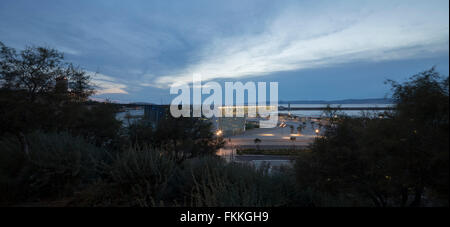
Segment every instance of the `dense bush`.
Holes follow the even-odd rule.
[[[179,163],[180,163],[186,159],[207,155],[214,155],[218,149],[224,145],[223,138],[215,136],[213,130],[212,123],[208,120],[200,118],[194,118],[184,117],[176,118],[169,116],[159,122],[156,128],[154,141],[156,145],[162,146],[177,153],[176,157]]]
[[[71,196],[73,192],[84,187],[95,179],[102,162],[107,160],[107,153],[93,145],[87,143],[82,139],[78,137],[73,137],[66,133],[54,134],[46,134],[37,132],[26,135],[28,148],[26,154],[21,147],[21,143],[14,137],[9,137],[3,138],[0,142],[0,203],[12,203],[17,201],[28,202],[44,199],[49,199],[60,198],[66,196]]]
[[[133,144],[141,146],[146,146],[149,144],[156,144],[156,133],[153,128],[153,126],[150,122],[143,120],[138,120],[140,121],[135,121],[130,123],[127,128],[126,133],[127,131],[127,136],[130,143]]]
[[[298,186],[295,182],[295,177],[294,173],[290,167],[273,170],[269,169],[266,164],[256,169],[253,165],[238,163],[228,163],[219,158],[209,157],[211,158],[195,159],[186,162],[184,174],[191,174],[184,178],[185,193],[192,192],[189,196],[190,200],[187,206],[241,206],[245,207],[290,206],[313,206],[314,196],[307,191],[299,190]]]
[[[403,84],[393,83],[394,99],[397,105],[396,111],[385,113],[383,118],[375,117],[360,117],[356,118],[344,117],[333,119],[333,124],[329,125],[323,137],[317,138],[311,148],[311,152],[298,159],[296,163],[297,179],[300,185],[309,185],[314,191],[344,198],[352,203],[363,205],[368,201],[366,205],[383,206],[448,206],[449,182],[449,107],[448,78],[443,78],[432,69],[414,76],[407,82]]]
[[[84,138],[88,142],[100,146],[111,149],[117,146],[118,138],[121,128],[122,123],[116,119],[117,108],[114,104],[106,103],[95,103],[91,105],[73,103],[75,104],[66,104],[62,109],[61,113],[57,116],[58,118],[59,125],[56,129],[59,131],[67,131],[73,135],[80,136]]]
[[[309,187],[300,187],[296,184],[295,174],[290,167],[273,170],[263,166],[258,169],[248,164],[230,163],[218,157],[208,155],[185,160],[180,164],[177,160],[175,152],[162,151],[151,147],[134,146],[120,152],[110,153],[85,142],[82,138],[70,136],[68,133],[48,134],[37,132],[26,135],[28,154],[24,153],[18,140],[14,137],[1,139],[0,166],[0,192],[1,205],[48,205],[55,201],[66,201],[58,206],[213,206],[323,206],[337,206],[345,204],[345,200],[330,194],[316,192]]]
[[[142,149],[132,148],[117,156],[112,164],[106,168],[107,175],[99,182],[90,186],[73,200],[73,205],[80,206],[307,206],[312,204],[313,197],[310,193],[297,191],[293,172],[288,169],[280,171],[269,173],[268,168],[255,169],[253,166],[235,163],[228,163],[218,157],[207,156],[186,160],[182,165],[178,165],[172,154],[147,148]]]

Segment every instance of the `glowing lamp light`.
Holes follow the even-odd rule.
[[[260,134],[260,136],[274,136],[274,134],[270,134],[272,133],[268,134]]]
[[[317,134],[319,134],[320,130],[318,129],[316,129],[315,132]]]
[[[217,130],[216,133],[217,136],[221,136],[223,134],[222,130]]]

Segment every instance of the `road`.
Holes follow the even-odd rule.
[[[304,148],[314,141],[316,135],[315,131],[318,127],[318,123],[312,123],[308,122],[305,129],[302,130],[301,134],[297,134],[297,127],[303,123],[296,121],[285,121],[287,127],[280,127],[265,129],[261,128],[251,129],[240,135],[225,138],[226,142],[226,146],[216,153],[229,161],[251,163],[258,167],[263,163],[267,163],[273,167],[285,165],[292,165],[292,161],[296,158],[292,156],[272,155],[236,155],[236,149],[251,148],[256,149],[257,147],[254,141],[256,137],[262,141],[258,144],[258,148],[263,150],[274,149],[293,149],[291,148],[299,149]],[[290,125],[294,126],[294,133],[291,133]],[[291,137],[295,137],[295,141],[291,141]]]
[[[303,129],[299,135],[297,131],[297,127],[303,123],[296,121],[285,121],[287,127],[265,128],[257,128],[245,131],[243,134],[229,137],[225,138],[226,142],[225,148],[255,148],[256,150],[258,144],[259,149],[291,149],[293,148],[298,149],[303,148],[307,146],[314,141],[314,139],[316,136],[315,129],[318,128],[317,123],[314,123],[314,126],[309,123],[307,124],[305,129]],[[254,142],[257,137],[261,142],[257,144]],[[295,128],[291,132],[290,124]],[[293,142],[290,137],[294,137],[295,139]]]

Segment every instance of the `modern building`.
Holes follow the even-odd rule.
[[[120,112],[116,113],[116,119],[122,121],[124,127],[125,126],[126,127],[130,125],[131,124],[136,123],[142,119],[143,117],[143,111],[144,113],[143,107],[137,106],[139,107],[126,107],[122,108]]]
[[[169,106],[167,105],[144,105],[144,120],[145,120],[149,122],[155,127],[158,125],[159,121],[166,118],[169,113]]]
[[[223,136],[232,136],[240,134],[246,131],[246,117],[248,114],[248,107],[246,106],[225,106],[223,107],[219,107],[219,108],[222,112],[222,117],[218,117],[212,118],[213,124],[216,126],[217,130],[220,130]],[[226,109],[231,110],[232,114],[233,112],[233,117],[225,117]],[[238,111],[242,111],[243,114],[244,112],[244,116],[240,117],[236,117]]]
[[[240,134],[244,132],[245,132],[246,118],[244,117],[221,117],[217,118],[217,128],[222,131],[223,135],[226,136],[232,136]]]
[[[213,130],[216,131],[220,130],[223,136],[231,136],[239,134],[244,132],[246,123],[246,117],[214,117],[212,118],[202,118],[203,120],[210,121],[213,125]],[[161,120],[169,116],[170,110],[168,105],[144,105],[144,115],[143,119],[151,123],[155,128]],[[236,110],[234,107],[234,113]],[[191,111],[192,113],[192,106]]]

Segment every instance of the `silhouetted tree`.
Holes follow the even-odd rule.
[[[255,138],[254,141],[254,142],[256,146],[257,150],[259,150],[260,146],[259,148],[259,144],[262,142],[259,138]]]
[[[208,155],[215,154],[218,148],[224,146],[223,137],[215,138],[212,129],[212,123],[201,118],[186,118],[182,117],[178,118],[174,118],[169,115],[160,121],[157,126],[155,133],[154,144],[158,146],[164,146],[171,150],[174,150],[177,154],[178,162],[182,162],[186,159],[204,155]]]
[[[445,78],[438,73],[434,67],[428,70],[413,76],[408,82],[402,84],[391,81],[387,81],[392,85],[393,91],[393,98],[397,104],[397,110],[395,113],[394,118],[403,131],[405,135],[402,139],[406,139],[405,149],[405,153],[398,154],[398,161],[403,161],[404,168],[408,170],[408,182],[414,196],[414,200],[411,205],[416,206],[422,205],[422,199],[427,189],[431,189],[441,195],[443,195],[448,203],[449,183],[448,167],[449,156],[449,77]]]
[[[0,124],[2,135],[9,134],[17,136],[23,144],[23,150],[27,151],[27,144],[25,136],[28,132],[36,130],[49,131],[69,131],[75,134],[81,134],[89,140],[101,145],[108,141],[99,142],[107,137],[109,141],[117,131],[118,121],[115,120],[115,110],[107,105],[91,106],[83,105],[94,92],[93,86],[90,81],[90,77],[86,72],[63,61],[63,54],[50,48],[30,46],[18,52],[14,49],[6,46],[0,42]]]
[[[63,75],[63,54],[53,49],[41,47],[27,47],[18,54],[15,49],[7,47],[2,43],[0,42],[1,51],[0,52],[0,78],[3,88],[15,90],[26,90],[27,98],[34,102],[38,94],[50,93],[55,87],[56,78]]]
[[[293,145],[293,149],[295,150],[295,145],[296,137],[295,136],[291,136],[290,138],[290,142],[291,141]]]
[[[338,118],[333,118],[333,124],[327,125],[323,137],[317,137],[309,153],[305,153],[296,163],[297,175],[300,185],[312,185],[315,190],[341,196],[345,196],[347,200],[352,199],[356,202],[367,199],[372,201],[375,206],[424,206],[423,199],[433,201],[433,205],[448,205],[448,172],[449,152],[448,141],[449,135],[448,124],[449,114],[448,77],[444,78],[432,69],[414,76],[406,83],[400,84],[390,81],[393,87],[393,97],[396,102],[396,110],[391,113],[386,113],[384,118],[374,117],[362,117],[358,118],[342,116]]]
[[[75,101],[80,102],[84,102],[88,100],[88,97],[95,93],[95,91],[92,84],[91,83],[91,77],[84,71],[77,67],[75,67],[71,64],[69,64],[69,65],[65,71],[64,74],[68,77],[70,82],[69,82],[68,86],[70,90],[71,98]]]

